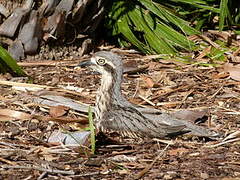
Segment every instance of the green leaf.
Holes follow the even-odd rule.
[[[149,53],[149,48],[143,43],[139,41],[133,33],[129,26],[128,19],[125,15],[121,20],[118,21],[118,25],[119,29],[124,36],[134,45],[139,48],[142,52],[147,53]]]
[[[227,18],[228,14],[228,8],[227,3],[228,5],[228,0],[221,0],[220,5],[220,10],[219,25],[219,30],[222,31],[224,27],[224,23],[226,18]]]
[[[92,111],[91,106],[89,106],[88,111],[89,126],[91,134],[91,150],[92,154],[95,154],[95,146],[96,142],[95,137],[95,128],[93,120],[93,115]]]
[[[3,73],[4,72],[8,71],[14,75],[21,76],[26,76],[26,74],[17,63],[4,48],[0,46],[0,65],[1,63],[0,69]]]
[[[214,7],[209,6],[207,2],[206,1],[202,1],[198,0],[199,1],[191,0],[173,0],[171,1],[185,3],[191,5],[189,6],[194,6],[198,8],[207,10],[217,13],[219,13],[219,9]]]
[[[190,35],[195,34],[199,34],[199,31],[189,26],[187,22],[180,18],[175,15],[159,4],[146,0],[140,0],[141,3],[150,11],[155,14],[161,19],[170,24],[172,23],[176,25],[179,28],[186,34]]]
[[[130,16],[128,16],[132,21],[136,27],[139,31],[143,32],[143,35],[148,44],[152,46],[150,47],[153,48],[156,53],[170,54],[174,54],[176,53],[175,49],[172,45],[168,43],[160,36],[158,36],[157,32],[152,26],[148,25],[151,24],[151,20],[149,14],[143,14],[145,13],[141,12],[141,9],[137,8],[133,11],[131,11],[127,14]]]

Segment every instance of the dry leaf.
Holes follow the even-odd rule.
[[[5,116],[7,118],[9,117],[10,118],[23,120],[32,118],[31,117],[31,115],[23,112],[13,110],[7,109],[0,109],[0,116]]]
[[[0,121],[5,122],[13,120],[13,118],[8,116],[0,115]]]
[[[177,156],[175,155],[180,155],[184,153],[189,152],[189,150],[185,148],[176,148],[178,149],[169,150],[168,154],[171,156],[175,156],[173,155]]]
[[[154,84],[153,80],[149,77],[144,77],[143,75],[143,78],[148,88],[152,88],[154,85]]]
[[[224,67],[224,71],[229,73],[231,78],[237,81],[240,81],[240,64],[234,66],[234,65],[230,63],[226,63],[225,65],[224,63],[223,69]]]
[[[228,77],[230,75],[226,72],[221,72],[217,74],[213,74],[212,77],[214,79],[223,79]]]
[[[69,109],[68,107],[60,105],[56,106],[54,106],[50,107],[50,108],[49,112],[50,116],[55,117],[60,117],[66,114]]]

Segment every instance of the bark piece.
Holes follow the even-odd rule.
[[[38,11],[39,12],[39,16],[41,17],[45,15],[49,15],[53,13],[60,0],[43,0],[43,2],[41,6]]]
[[[16,32],[17,29],[23,20],[24,17],[29,13],[31,9],[33,4],[33,0],[26,0],[26,1],[23,7],[16,8],[10,16],[1,24],[0,29],[0,35],[3,35],[9,37],[13,37]]]
[[[105,2],[101,0],[100,0],[96,3],[92,3],[88,10],[91,13],[85,14],[85,18],[84,18],[82,23],[83,25],[83,27],[85,27],[83,31],[85,32],[89,32],[91,33],[95,31],[99,24],[103,16],[104,12],[104,4]]]
[[[9,13],[8,9],[6,9],[1,3],[0,6],[0,14],[5,15],[3,16],[8,17]]]
[[[66,21],[65,15],[66,13],[64,11],[56,10],[52,16],[48,17],[47,22],[43,29],[43,30],[46,34],[44,36],[44,40],[46,41],[51,37],[56,39],[63,36],[65,32],[65,19]]]
[[[20,40],[16,40],[11,44],[13,45],[9,46],[8,51],[14,59],[18,61],[19,60],[23,59],[24,57],[24,48],[22,42]]]
[[[41,31],[41,27],[40,25],[37,11],[33,10],[31,13],[29,20],[30,21],[25,24],[24,24],[23,28],[22,28],[18,37],[19,40],[23,43],[26,55],[27,54],[32,54],[36,53],[38,48],[39,42],[39,38],[40,38],[42,33]]]
[[[92,2],[92,0],[79,0],[76,5],[74,9],[73,10],[72,14],[72,18],[75,24],[81,21],[81,20],[86,9],[86,6]]]
[[[79,54],[80,56],[84,56],[82,55],[89,53],[91,50],[93,45],[92,44],[92,39],[88,38],[89,39],[85,39],[82,44]]]
[[[65,13],[66,17],[71,13],[70,11],[72,10],[74,2],[74,0],[61,0],[59,4],[57,5],[56,10],[61,11],[65,11],[66,15]]]

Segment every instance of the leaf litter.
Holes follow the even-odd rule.
[[[99,75],[90,73],[85,69],[76,70],[72,68],[78,60],[70,61],[58,61],[62,66],[52,66],[53,62],[42,64],[31,62],[24,62],[24,69],[33,79],[33,85],[28,84],[26,79],[17,80],[9,75],[1,75],[0,88],[1,93],[0,98],[0,139],[0,176],[2,180],[11,177],[18,179],[40,179],[61,178],[76,179],[80,178],[111,179],[194,179],[236,179],[240,177],[240,148],[239,129],[240,85],[236,68],[239,67],[235,64],[220,65],[216,67],[210,66],[200,66],[172,60],[158,60],[159,56],[144,56],[133,51],[111,48],[123,55],[126,68],[122,88],[124,94],[130,101],[145,107],[152,107],[169,112],[179,118],[199,123],[199,125],[208,127],[221,133],[223,138],[213,141],[207,139],[187,136],[181,136],[171,139],[159,139],[145,140],[123,139],[116,133],[111,133],[107,135],[99,134],[96,138],[95,154],[92,154],[88,121],[88,105],[94,106],[96,91],[100,81]],[[204,62],[211,62],[212,56],[207,56],[212,51],[209,47],[195,57],[199,60]],[[76,139],[84,134],[85,143],[81,143]],[[205,41],[217,47],[209,38],[200,37]],[[233,51],[235,56],[239,55],[238,51]],[[69,85],[76,88],[63,88]],[[24,87],[23,89],[13,87]],[[134,63],[129,62],[134,59]],[[75,91],[78,87],[80,91]]]

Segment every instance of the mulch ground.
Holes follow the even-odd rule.
[[[156,108],[166,111],[176,111],[186,109],[192,109],[196,110],[207,109],[204,118],[200,118],[195,121],[220,133],[223,137],[214,141],[204,138],[181,136],[171,139],[132,140],[128,139],[119,140],[113,135],[106,136],[98,135],[97,140],[96,154],[92,155],[80,147],[76,148],[67,148],[60,144],[50,144],[47,140],[52,131],[60,128],[71,131],[76,130],[80,125],[76,123],[71,123],[42,120],[36,117],[29,119],[4,115],[0,114],[0,179],[135,179],[226,179],[240,179],[240,135],[239,131],[240,123],[239,117],[240,99],[240,82],[230,76],[221,66],[217,67],[189,65],[171,60],[155,60],[150,56],[145,56],[127,51],[118,50],[117,52],[124,57],[125,67],[124,81],[122,86],[123,94],[133,103]],[[74,60],[46,61],[21,62],[24,69],[32,79],[20,78],[15,78],[9,75],[1,75],[0,79],[14,82],[31,83],[53,87],[60,89],[67,86],[79,88],[80,92],[76,93],[62,92],[62,95],[87,104],[94,104],[96,91],[100,81],[100,76],[85,69],[77,70],[73,68],[83,58]],[[10,110],[48,117],[50,116],[49,107],[24,101],[20,98],[33,92],[24,92],[9,85],[0,85],[0,110]],[[62,116],[72,118],[79,117],[78,113],[69,110]],[[54,89],[49,90],[54,93]]]

